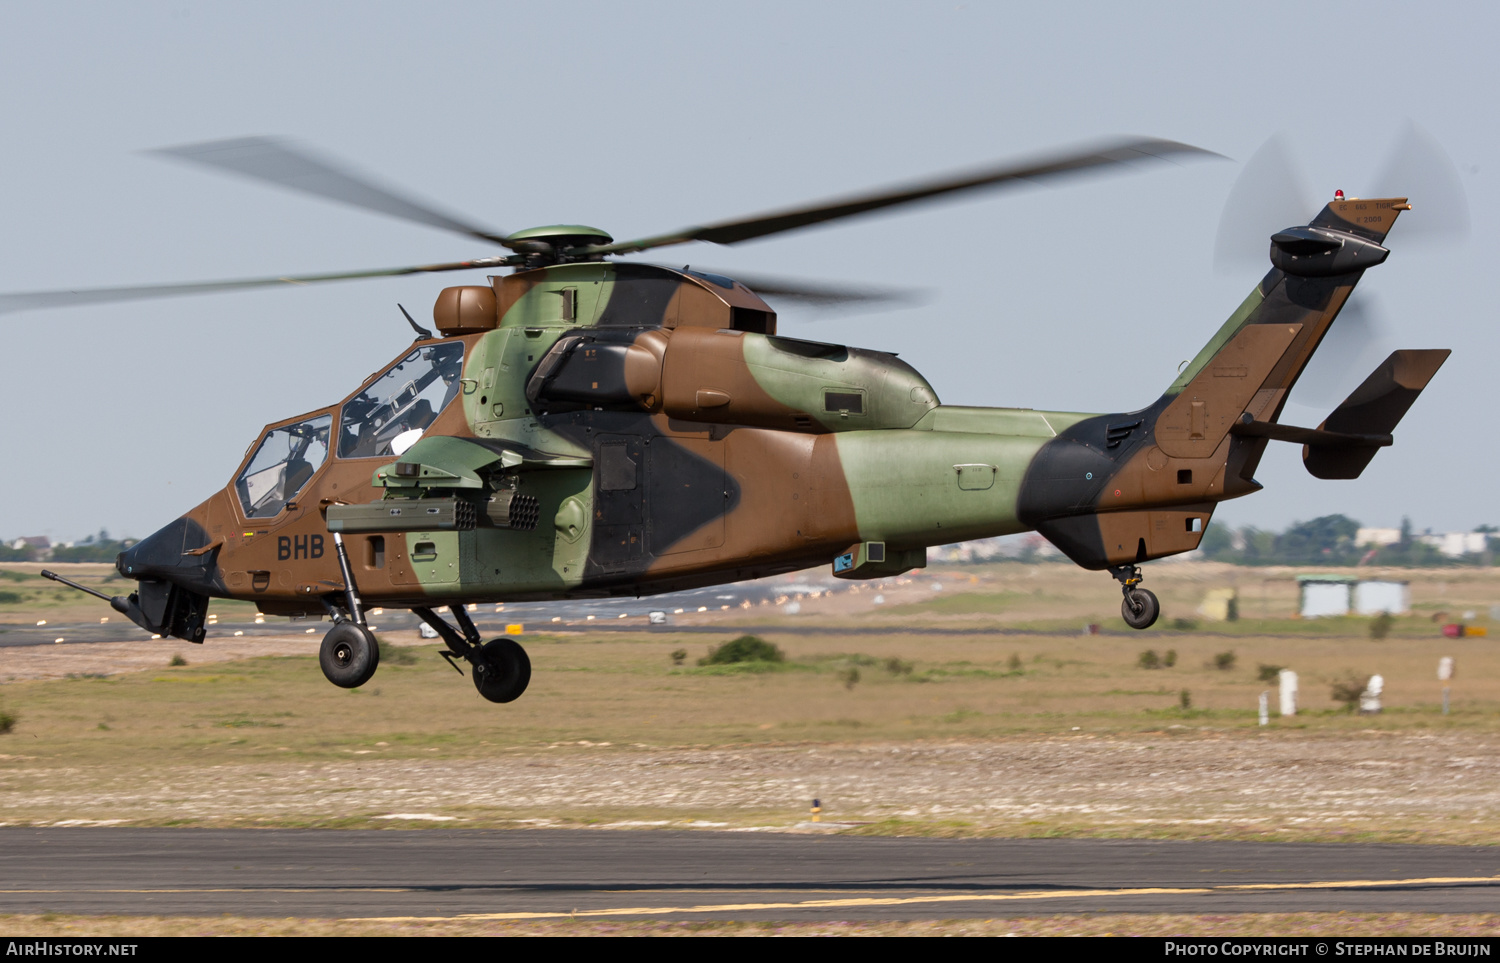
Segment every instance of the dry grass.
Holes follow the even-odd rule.
[[[1192,564],[1154,566],[1148,581],[1164,598],[1163,626],[1189,617],[1207,589],[1239,583],[1247,620],[1131,634],[1109,613],[1119,596],[1108,578],[1059,565],[1007,565],[931,573],[803,600],[800,616],[772,607],[701,616],[702,634],[535,634],[525,640],[534,665],[532,689],[516,704],[493,706],[416,638],[387,637],[416,659],[386,659],[373,683],[350,693],[323,681],[308,637],[278,641],[215,639],[187,651],[189,666],[167,667],[178,642],[0,649],[0,676],[74,675],[0,685],[0,709],[18,720],[0,739],[0,823],[118,820],[135,824],[256,825],[368,825],[393,812],[436,814],[466,825],[681,825],[685,821],[787,826],[805,817],[806,797],[840,798],[842,818],[869,832],[1035,835],[1156,835],[1229,838],[1364,838],[1490,842],[1499,828],[1500,770],[1489,762],[1500,726],[1500,638],[1443,639],[1429,613],[1474,610],[1479,624],[1500,592],[1500,573],[1476,569],[1410,572],[1418,615],[1399,619],[1389,638],[1372,642],[1364,619],[1301,621],[1285,617],[1296,595],[1287,573]],[[697,658],[735,633],[712,629],[753,619],[788,656],[786,664],[695,667]],[[1260,664],[1289,666],[1301,673],[1304,713],[1260,729],[1256,722]],[[1349,673],[1385,675],[1387,711],[1377,716],[1348,715],[1330,697],[1331,684]],[[1457,657],[1451,716],[1441,715],[1436,665],[1442,655]],[[1140,668],[1144,648],[1178,653],[1173,668]],[[839,628],[839,634],[801,635],[787,630],[810,623]],[[929,628],[979,628],[976,635],[934,635]],[[1233,650],[1233,669],[1214,668],[1215,656]],[[1105,635],[1081,634],[1086,621],[1103,623]],[[868,634],[864,626],[900,627],[898,634]],[[261,650],[307,654],[243,658]]]

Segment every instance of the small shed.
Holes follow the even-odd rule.
[[[1300,605],[1299,609],[1301,616],[1306,618],[1348,615],[1351,610],[1353,587],[1358,580],[1352,576],[1334,574],[1298,575]]]
[[[1356,583],[1354,591],[1354,608],[1358,615],[1407,614],[1410,610],[1410,594],[1409,583],[1383,580],[1366,580]]]
[[[1306,618],[1355,614],[1369,616],[1385,613],[1406,615],[1410,610],[1410,592],[1408,583],[1385,580],[1361,580],[1353,576],[1337,574],[1298,575],[1301,616]]]
[[[1232,621],[1238,618],[1238,605],[1237,590],[1233,588],[1219,588],[1210,590],[1206,594],[1204,600],[1198,609],[1199,614],[1212,621]]]

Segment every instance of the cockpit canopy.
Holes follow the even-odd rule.
[[[415,440],[458,393],[462,376],[463,346],[460,342],[442,342],[433,345],[416,348],[343,406],[340,413],[338,457],[353,458],[397,454]]]
[[[249,463],[236,480],[236,490],[247,518],[264,518],[276,516],[326,461],[332,417],[324,414],[294,424],[273,428],[267,432]]]
[[[454,340],[416,346],[341,406],[338,412],[336,455],[340,458],[389,457],[398,456],[413,444],[460,392],[465,345]],[[266,429],[250,460],[235,480],[235,490],[246,518],[270,518],[280,513],[323,465],[328,457],[335,428],[332,413],[320,413],[291,424]]]

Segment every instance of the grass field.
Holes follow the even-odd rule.
[[[0,813],[8,824],[381,825],[797,825],[815,795],[845,831],[946,834],[1213,836],[1219,838],[1365,838],[1491,842],[1499,826],[1500,774],[1492,748],[1500,733],[1500,638],[1442,638],[1439,624],[1451,617],[1486,625],[1500,575],[1480,569],[1411,572],[1415,613],[1396,620],[1389,638],[1372,640],[1367,619],[1295,620],[1291,573],[1181,563],[1149,572],[1165,608],[1160,630],[1130,633],[1110,611],[1119,597],[1110,579],[1059,565],[1008,565],[933,572],[803,599],[795,617],[776,605],[704,615],[691,633],[555,631],[524,636],[534,667],[532,687],[516,704],[493,706],[416,637],[388,636],[376,679],[354,692],[328,685],[311,654],[201,663],[197,647],[161,640],[158,668],[123,673],[110,665],[110,645],[0,649],[0,679],[28,658],[73,659],[70,677],[0,684]],[[696,661],[746,623],[787,654],[783,663],[699,667]],[[1291,717],[1258,726],[1257,703],[1273,667],[1300,673],[1302,711]],[[1330,697],[1334,682],[1385,676],[1385,711],[1352,715]],[[1245,618],[1211,624],[1194,611],[1207,589],[1238,584]],[[1441,713],[1440,656],[1457,659],[1450,714]],[[17,622],[73,604],[47,595],[40,608],[15,607]],[[1172,660],[1172,667],[1142,668],[1144,650]],[[193,664],[168,666],[176,652]]]
[[[629,632],[592,632],[585,622],[523,636],[534,666],[532,687],[516,704],[492,706],[412,633],[386,635],[380,672],[362,690],[342,691],[323,680],[303,625],[278,640],[210,638],[202,648],[166,639],[95,645],[0,647],[0,824],[387,827],[757,827],[797,832],[1496,843],[1500,825],[1500,637],[1443,638],[1440,625],[1454,620],[1485,628],[1500,596],[1500,572],[1472,568],[1379,574],[1410,580],[1414,608],[1377,641],[1366,618],[1295,619],[1296,572],[1197,564],[1151,566],[1148,583],[1163,598],[1163,619],[1148,633],[1124,629],[1112,580],[1060,564],[942,569],[814,594],[789,587],[781,604],[673,617],[686,632],[653,633],[633,602]],[[159,917],[0,916],[0,927],[36,935],[1008,935],[1488,935],[1500,928],[1494,915],[1312,913],[1249,915],[1086,914],[902,923],[619,922],[598,920],[417,922]],[[0,628],[107,618],[100,603],[35,577],[36,565],[0,569]],[[783,663],[699,667],[696,661],[747,626],[785,652]],[[1382,714],[1354,715],[1332,699],[1332,685],[1378,673],[1387,680]],[[1242,619],[1210,623],[1196,609],[1208,590],[1237,587]],[[1277,718],[1272,667],[1299,672],[1302,711]],[[68,573],[112,593],[125,590],[105,566],[71,566]],[[1450,714],[1441,713],[1437,660],[1457,659]],[[256,614],[249,603],[214,604],[226,634]],[[1257,724],[1257,696],[1271,690],[1271,724]],[[821,799],[823,823],[809,821],[810,799]]]

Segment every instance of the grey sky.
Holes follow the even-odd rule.
[[[1485,413],[1498,345],[1488,268],[1497,252],[1496,17],[1494,5],[1294,4],[1083,5],[826,3],[684,4],[6,4],[0,11],[0,150],[5,174],[0,291],[129,284],[391,266],[496,253],[481,243],[151,157],[152,148],[252,134],[288,135],[478,222],[505,230],[561,221],[594,224],[623,239],[1119,134],[1178,138],[1244,161],[1273,132],[1284,131],[1320,200],[1337,188],[1360,195],[1404,120],[1411,117],[1446,147],[1462,173],[1475,230],[1466,245],[1405,247],[1398,225],[1389,262],[1366,276],[1398,347],[1453,347],[1454,356],[1359,482],[1318,482],[1304,472],[1296,446],[1274,445],[1259,474],[1268,490],[1222,507],[1218,521],[1279,527],[1295,519],[1342,511],[1370,524],[1462,529],[1499,520],[1489,485],[1500,458],[1493,440],[1469,430]],[[857,220],[728,248],[697,244],[657,253],[673,264],[926,288],[933,296],[919,307],[859,316],[783,311],[782,333],[898,351],[932,380],[944,402],[1107,411],[1152,401],[1258,280],[1259,268],[1223,277],[1211,265],[1220,208],[1240,165],[1224,162],[1150,168]],[[336,400],[410,341],[397,300],[422,320],[441,286],[472,279],[451,275],[5,315],[3,536],[150,532],[224,484],[263,424]],[[1291,406],[1286,420],[1315,423],[1327,412]]]

